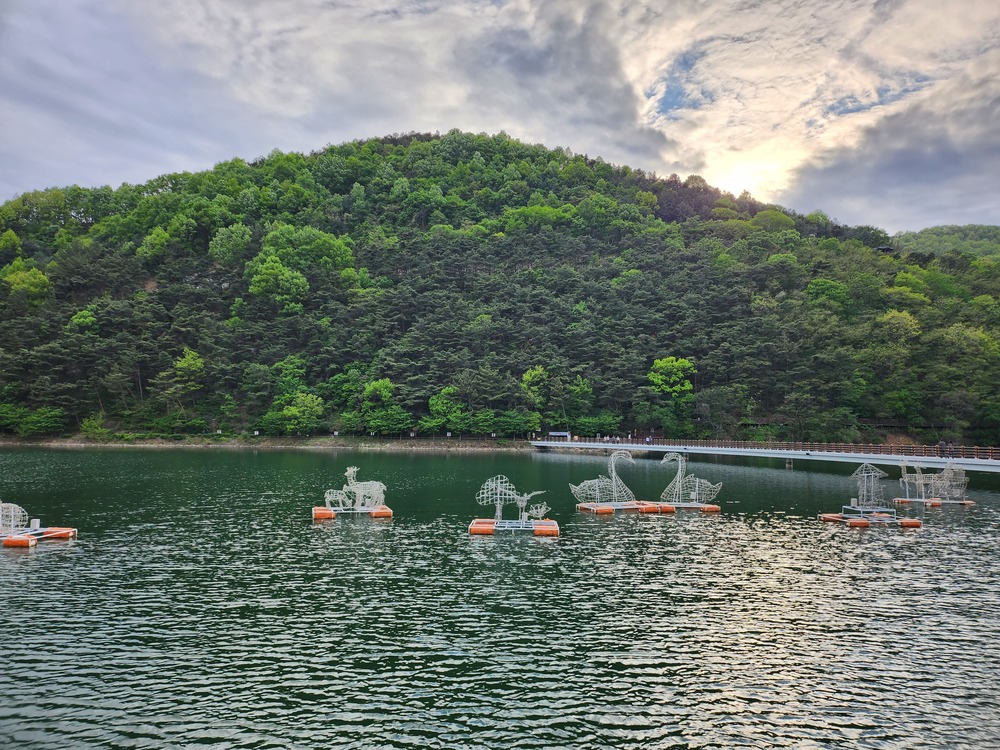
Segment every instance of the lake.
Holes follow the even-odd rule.
[[[576,512],[568,486],[606,472],[606,458],[563,454],[393,453],[333,451],[0,449],[0,500],[19,504],[45,525],[76,526],[80,539],[0,551],[0,631],[5,659],[0,675],[0,746],[35,749],[208,747],[215,748],[1000,748],[1000,534],[1000,488],[995,477],[974,474],[969,494],[976,506],[900,511],[924,518],[923,529],[849,529],[816,521],[818,512],[837,511],[854,493],[850,465],[694,462],[688,470],[724,486],[716,501],[722,513],[599,517]],[[502,472],[523,492],[541,491],[561,529],[560,538],[468,536],[469,520],[493,514],[474,500],[482,481]],[[360,481],[383,481],[394,519],[344,518],[313,524],[309,512],[354,464]],[[677,468],[639,457],[619,472],[640,499],[657,499]],[[897,494],[898,467],[885,482],[887,497]]]

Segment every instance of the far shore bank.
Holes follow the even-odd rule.
[[[383,452],[523,452],[535,450],[525,439],[400,438],[328,437],[280,438],[266,437],[222,438],[190,436],[179,439],[96,440],[81,436],[31,439],[0,435],[0,448],[101,449],[128,448],[173,449],[294,450],[341,450]]]

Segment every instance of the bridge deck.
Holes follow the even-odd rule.
[[[574,450],[623,450],[668,453],[722,455],[858,463],[867,463],[897,466],[904,462],[911,467],[942,468],[949,464],[970,471],[1000,473],[1000,449],[963,446],[953,448],[954,455],[937,455],[937,446],[872,445],[805,443],[735,443],[704,441],[668,441],[656,438],[651,443],[631,441],[610,442],[584,438],[569,439],[555,439],[530,441],[534,447],[545,449]]]

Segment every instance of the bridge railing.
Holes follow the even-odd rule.
[[[634,438],[616,437],[588,437],[575,435],[571,437],[557,436],[541,438],[546,442],[587,443],[672,446],[712,448],[763,449],[769,450],[841,453],[857,453],[911,457],[938,457],[968,459],[1000,460],[1000,448],[983,446],[963,446],[831,443],[771,441],[762,442],[746,441],[679,440],[649,437]]]

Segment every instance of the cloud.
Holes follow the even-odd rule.
[[[641,102],[623,71],[619,41],[610,34],[619,16],[603,2],[468,2],[445,5],[423,2],[323,2],[319,0],[290,0],[282,4],[208,0],[180,0],[151,7],[130,5],[133,21],[156,41],[161,54],[206,76],[225,82],[234,97],[271,116],[295,119],[302,131],[326,133],[332,140],[410,130],[505,130],[518,137],[600,153],[609,158],[637,158],[658,165],[670,138],[642,121]]]
[[[611,32],[617,19],[604,3],[542,3],[530,13],[501,19],[497,27],[481,29],[456,46],[454,60],[459,70],[465,71],[466,103],[477,115],[477,126],[486,128],[491,123],[503,123],[504,129],[534,141],[546,141],[633,164],[659,167],[676,153],[678,146],[667,134],[643,121],[642,104],[624,70],[620,43]]]
[[[872,224],[896,231],[941,224],[999,223],[1000,215],[1000,133],[995,123],[1000,122],[1000,50],[982,56],[962,74],[866,128],[855,145],[817,154],[793,173],[791,189],[780,198],[790,204],[820,208],[841,222],[852,224]]]
[[[311,151],[332,143],[413,130],[499,132],[660,173],[701,174],[713,185],[806,210],[821,208],[846,220],[911,227],[920,218],[910,208],[933,205],[935,198],[916,200],[918,185],[904,181],[918,164],[925,179],[939,169],[946,177],[955,216],[973,215],[960,191],[986,185],[996,137],[983,123],[984,99],[960,94],[974,81],[982,89],[997,72],[1000,12],[994,0],[965,0],[961,13],[944,13],[933,0],[767,0],[676,0],[667,4],[618,0],[172,0],[150,4],[121,0],[36,0],[20,3],[0,2],[0,116],[12,144],[0,145],[0,195],[51,184],[133,181],[177,169],[200,169],[236,155],[252,158],[273,149]],[[853,193],[831,179],[850,176]],[[864,176],[865,164],[881,167]]]
[[[120,15],[97,1],[60,4],[42,2],[21,5],[3,28],[4,55],[0,57],[0,115],[3,119],[4,138],[0,142],[0,190],[5,198],[22,191],[70,184],[95,185],[128,181],[143,182],[163,172],[205,168],[220,159],[236,155],[240,139],[237,126],[246,111],[231,105],[226,94],[186,71],[167,66],[147,55],[142,39],[135,37]]]

